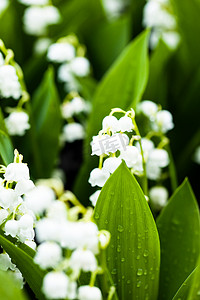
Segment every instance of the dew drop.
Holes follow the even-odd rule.
[[[117,247],[117,252],[120,253],[121,251],[121,246],[119,244]]]
[[[148,250],[145,250],[143,256],[146,257],[149,255],[149,254]]]
[[[130,284],[131,282],[131,280],[127,280],[127,284]]]
[[[139,268],[137,271],[137,275],[139,276],[143,275],[143,270]]]
[[[141,281],[138,281],[136,286],[139,288],[141,285]]]
[[[124,262],[125,260],[125,258],[121,258],[121,262]]]
[[[122,225],[118,225],[118,230],[120,233],[124,231],[124,227]]]
[[[140,259],[140,255],[137,255],[136,259],[139,260]]]
[[[113,269],[111,272],[111,274],[115,275],[116,273],[117,275],[117,269]]]
[[[96,218],[98,220],[100,216],[99,215],[96,211],[94,218],[95,216],[95,220]]]

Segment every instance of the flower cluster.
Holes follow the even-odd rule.
[[[180,35],[177,31],[177,23],[176,18],[173,12],[172,6],[169,0],[148,0],[144,8],[143,19],[143,23],[145,27],[149,27],[153,29],[152,32],[150,40],[150,47],[155,48],[161,38],[171,50],[176,49],[178,45],[180,42]]]
[[[76,91],[80,91],[80,85],[77,78],[87,77],[90,73],[90,63],[85,56],[85,47],[79,43],[78,38],[74,35],[69,35],[69,36],[61,38],[55,43],[51,45],[48,49],[47,57],[49,61],[59,64],[62,64],[58,68],[58,80],[64,83],[66,92]]]
[[[65,98],[61,106],[62,116],[66,123],[63,128],[61,136],[61,143],[66,142],[70,143],[78,140],[82,140],[85,135],[85,130],[84,126],[86,117],[90,111],[91,107],[89,102],[84,99],[81,95],[81,86],[79,83],[79,78],[85,77],[90,74],[90,64],[88,60],[85,56],[85,47],[79,43],[78,38],[74,35],[70,35],[64,38],[60,38],[57,42],[50,45],[47,52],[47,59],[52,62],[58,65],[58,80],[64,83],[64,90],[68,93]]]
[[[26,244],[33,248],[37,247],[34,241],[34,232],[33,228],[35,216],[31,210],[29,209],[24,200],[24,196],[34,189],[34,183],[30,179],[29,170],[27,165],[22,162],[23,157],[15,149],[15,157],[14,162],[9,164],[7,167],[1,166],[1,173],[3,174],[3,178],[0,179],[1,184],[0,187],[0,224],[4,231],[6,235],[9,235],[15,238],[19,241]],[[15,274],[21,287],[23,284],[23,279],[21,274],[19,270],[12,264],[10,259],[7,254],[4,253],[0,255],[0,269],[5,270],[10,270]]]
[[[5,119],[5,125],[9,134],[12,135],[17,135],[21,136],[25,134],[25,131],[29,129],[30,127],[29,121],[29,117],[26,111],[22,107],[25,102],[29,100],[29,96],[24,86],[23,80],[23,76],[22,72],[20,68],[13,59],[14,55],[13,51],[10,49],[6,49],[6,48],[2,40],[0,40],[0,98],[6,99],[8,98],[12,98],[19,101],[16,108],[6,108],[8,115]]]
[[[108,246],[110,239],[110,233],[104,230],[99,231],[97,225],[92,221],[93,210],[82,206],[74,195],[70,191],[65,191],[61,181],[57,179],[53,179],[40,180],[36,186],[30,179],[29,170],[27,165],[22,162],[23,157],[15,149],[15,158],[13,163],[11,163],[6,167],[1,165],[1,172],[4,176],[1,180],[0,193],[0,224],[6,235],[9,235],[21,242],[26,244],[37,251],[34,258],[34,262],[39,265],[41,269],[48,271],[45,276],[43,281],[42,290],[47,299],[61,299],[65,298],[70,299],[91,300],[102,300],[102,295],[100,289],[94,286],[97,275],[104,272],[99,256],[100,252]],[[0,256],[0,269],[11,272],[15,276],[19,286],[23,287],[23,279],[21,273],[12,262],[8,254],[4,252]],[[78,287],[77,281],[83,272],[91,272],[91,278],[87,285]],[[39,245],[36,249],[35,236],[35,231],[37,241]]]
[[[24,14],[23,20],[24,24],[24,29],[27,34],[38,36],[42,36],[47,34],[48,26],[51,25],[59,23],[61,19],[60,13],[58,9],[55,6],[51,5],[50,1],[48,0],[17,0],[20,2],[25,5],[30,5],[30,7],[26,8]]]
[[[165,136],[166,132],[174,127],[172,116],[169,111],[163,110],[157,105],[150,101],[143,101],[137,107],[136,112],[132,109],[126,112],[118,108],[112,110],[109,116],[107,116],[103,119],[102,128],[97,136],[94,136],[91,143],[92,149],[92,155],[100,156],[99,167],[92,170],[90,174],[89,181],[92,187],[103,187],[105,183],[112,173],[116,170],[123,160],[132,173],[142,178],[149,179],[158,183],[162,180],[163,169],[164,169],[168,166],[170,161],[168,153],[164,148],[168,142],[168,140]],[[161,198],[160,207],[158,202],[155,207],[159,208],[164,206],[168,197],[167,191],[162,190],[155,186],[150,195],[151,200],[155,202],[157,198]],[[150,129],[144,137],[141,136],[136,120],[141,113],[145,115],[149,120],[150,124]],[[89,197],[94,207],[101,191],[99,189]],[[114,115],[115,113],[119,114],[120,113],[124,115],[120,118],[118,120]],[[144,189],[144,194],[148,193],[146,183]],[[155,196],[158,194],[163,197]]]
[[[70,191],[62,192],[63,188],[54,181],[50,180],[43,180],[43,184],[52,185],[58,197],[50,200],[46,201],[47,197],[42,191],[37,195],[32,193],[30,201],[39,207],[42,199],[46,208],[41,210],[34,208],[42,217],[36,223],[36,236],[39,243],[34,260],[41,268],[48,271],[44,278],[43,282],[42,291],[48,299],[61,299],[65,298],[70,299],[91,300],[102,300],[102,295],[100,289],[94,286],[96,274],[104,272],[98,260],[98,256],[101,251],[107,247],[110,239],[110,235],[106,230],[99,231],[96,225],[92,220],[93,210],[84,208],[78,201],[74,195]],[[91,279],[89,285],[78,286],[77,282],[82,272],[91,272]]]

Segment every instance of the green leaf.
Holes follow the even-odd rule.
[[[2,230],[0,230],[0,244],[3,248],[9,255],[10,256],[13,263],[18,267],[28,284],[35,294],[38,299],[41,300],[45,299],[44,295],[42,294],[41,289],[43,278],[45,274],[45,272],[38,267],[33,261],[32,257],[34,253],[35,252],[28,247],[28,246],[20,244],[21,246],[16,245],[10,241],[10,238],[6,237]],[[13,239],[11,238],[11,240],[15,240]]]
[[[27,298],[24,294],[22,290],[16,287],[16,283],[12,276],[8,273],[4,271],[0,271],[0,283],[1,281],[0,290],[0,299],[3,300],[26,300]]]
[[[111,234],[111,240],[107,250],[107,264],[112,276],[113,280],[116,285],[118,295],[120,300],[131,299],[144,299],[155,300],[157,296],[158,286],[159,272],[160,256],[159,239],[155,223],[144,195],[139,185],[134,177],[123,162],[118,169],[113,173],[104,186],[99,196],[95,210],[94,216],[99,228],[108,230]]]
[[[90,116],[88,124],[87,137],[85,143],[85,161],[76,182],[74,190],[76,195],[78,195],[81,200],[84,194],[86,200],[90,193],[88,182],[89,173],[96,163],[97,162],[90,157],[89,153],[91,153],[90,144],[93,135],[96,135],[100,129],[102,120],[108,113],[109,115],[111,108],[118,107],[125,109],[132,107],[134,108],[136,104],[141,98],[147,82],[148,72],[148,57],[147,53],[148,45],[149,31],[145,31],[126,47],[120,56],[109,70],[98,86],[96,93],[93,100],[93,110]]]
[[[178,188],[169,201],[167,206],[163,210],[157,220],[157,225],[159,233],[161,245],[161,257],[160,280],[160,291],[159,298],[160,300],[171,299],[181,285],[195,268],[200,250],[200,222],[198,205],[188,180],[186,179],[180,187]]]
[[[7,165],[12,162],[13,162],[14,150],[12,144],[12,143],[9,137],[4,131],[0,130],[0,156],[2,159],[4,164]]]
[[[38,149],[38,154],[40,161],[41,166],[40,171],[41,171],[40,176],[43,177],[47,177],[51,176],[51,173],[55,164],[58,155],[59,147],[59,136],[62,122],[60,108],[60,103],[58,93],[54,81],[54,73],[52,68],[49,68],[45,74],[42,82],[33,97],[33,105],[32,103],[33,114],[31,118],[32,122],[32,134],[36,136],[36,140]],[[33,132],[35,129],[35,133]]]

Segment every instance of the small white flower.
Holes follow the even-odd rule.
[[[76,57],[70,62],[70,66],[69,66],[72,73],[78,77],[84,77],[88,75],[89,75],[90,69],[90,64],[87,58],[83,57]]]
[[[6,189],[6,188],[0,186],[0,206],[4,208],[5,209],[11,208],[12,207],[16,205],[17,205],[18,201],[18,197],[14,190],[10,189]]]
[[[34,258],[34,262],[39,265],[43,269],[51,268],[55,268],[59,263],[62,259],[62,250],[58,244],[51,242],[46,242],[44,243],[43,243],[38,246],[36,254]]]
[[[67,298],[68,294],[69,279],[65,273],[63,272],[50,272],[46,274],[43,280],[43,283],[42,290],[45,296],[49,299],[63,299]]]
[[[152,180],[156,180],[160,178],[161,174],[161,169],[158,165],[158,164],[147,161],[146,168],[147,178],[148,178]]]
[[[7,167],[4,176],[5,180],[10,181],[15,181],[17,182],[21,180],[29,180],[30,178],[29,172],[29,168],[28,168],[27,164],[23,163],[10,163]]]
[[[7,253],[3,253],[1,254],[0,255],[0,270],[5,271],[7,271],[9,269],[13,270],[17,267],[11,262],[11,259]]]
[[[55,195],[52,189],[46,186],[38,185],[40,186],[37,186],[26,194],[24,198],[26,204],[28,208],[32,210],[36,215],[39,215],[43,213],[51,204],[55,199]]]
[[[113,133],[118,132],[116,131],[120,131],[119,122],[117,118],[113,116],[107,116],[103,119],[102,124],[102,128],[105,133],[111,131]]]
[[[162,168],[167,166],[169,163],[169,156],[166,150],[162,149],[154,149],[149,153],[149,157],[148,162],[152,164],[154,164]]]
[[[19,226],[18,221],[14,220],[8,220],[5,224],[5,228],[4,228],[6,236],[7,235],[11,235],[12,237],[16,237],[19,231]]]
[[[61,107],[62,114],[63,118],[67,119],[72,117],[77,114],[79,114],[83,112],[87,113],[90,111],[90,107],[89,103],[86,102],[83,98],[79,97],[75,97],[69,102],[64,102]]]
[[[82,271],[87,272],[91,271],[92,272],[96,270],[97,268],[97,262],[96,258],[93,253],[89,250],[76,249],[72,254],[70,258],[70,265],[72,269],[79,271],[84,270]]]
[[[146,101],[143,101],[138,104],[137,109],[138,111],[143,113],[145,115],[151,119],[149,120],[154,120],[155,117],[158,110],[158,105],[153,102],[148,100],[144,100]]]
[[[29,180],[23,179],[19,181],[18,181],[15,187],[15,190],[16,194],[20,196],[25,194],[32,190],[35,186],[32,180]]]
[[[18,231],[17,236],[21,242],[25,243],[25,240],[31,240],[33,239],[35,234],[34,235],[33,224],[33,217],[30,215],[26,214],[22,216],[18,222]]]
[[[134,167],[134,166],[139,159],[140,153],[138,149],[136,148],[138,147],[132,146],[126,146],[126,149],[125,150],[121,150],[120,153],[120,159],[123,159],[126,163],[129,169],[130,168]]]
[[[102,295],[100,289],[96,287],[84,286],[80,286],[78,289],[78,299],[81,300],[102,300]]]
[[[50,46],[48,50],[47,56],[49,60],[54,62],[61,63],[63,62],[72,60],[75,56],[75,50],[74,46],[68,43],[55,43]]]
[[[54,219],[42,218],[44,219],[42,219],[36,223],[36,233],[37,239],[40,243],[46,241],[52,241],[59,242],[60,238],[60,234],[63,227],[64,229],[64,225],[56,222],[55,221]]]
[[[81,124],[77,123],[68,123],[70,124],[66,124],[63,128],[63,132],[62,137],[63,140],[70,143],[75,141],[78,140],[82,140],[85,136],[85,132],[84,128]]]
[[[1,66],[0,67],[0,96],[4,98],[8,98],[11,97],[15,99],[16,99],[20,98],[21,94],[21,86],[19,82],[18,75],[17,77],[16,71],[14,67],[10,65],[3,65]]]
[[[24,280],[22,274],[18,268],[15,268],[14,273],[13,271],[8,273],[13,277],[14,282],[15,280],[16,286],[17,288],[22,289],[24,284]]]
[[[25,11],[23,19],[25,32],[32,35],[36,35],[38,36],[46,34],[47,29],[49,25],[56,24],[60,21],[60,15],[59,10],[55,7],[51,5],[52,6],[34,6],[28,7]]]
[[[142,138],[141,141],[143,153],[145,161],[147,161],[150,151],[154,149],[154,143],[150,140],[146,138]],[[139,142],[138,141],[135,145],[141,153],[141,150]]]
[[[68,222],[64,225],[62,225],[62,229],[60,239],[62,248],[68,248],[72,250],[78,248],[82,248],[90,250],[96,255],[99,251],[98,230],[97,225],[92,222]]]
[[[47,217],[50,219],[55,220],[66,221],[67,219],[67,210],[66,206],[63,202],[59,201],[55,201],[51,203],[51,204],[47,209]]]
[[[89,199],[94,207],[95,206],[96,206],[97,201],[100,194],[101,190],[98,190],[90,196]]]
[[[105,183],[110,176],[110,173],[107,171],[103,169],[96,168],[91,171],[90,176],[88,181],[91,185],[92,187],[96,186],[103,187]]]
[[[74,281],[70,281],[68,287],[68,294],[67,292],[68,298],[69,300],[73,300],[77,298],[77,283]]]
[[[160,110],[162,111],[157,112],[155,121],[153,125],[153,129],[157,131],[162,131],[160,132],[165,133],[170,130],[174,128],[173,118],[171,113],[169,111],[165,110]]]
[[[120,118],[118,122],[119,126],[121,132],[127,132],[125,131],[129,132],[133,130],[134,126],[131,118],[126,116],[124,116]]]
[[[149,194],[150,198],[153,203],[154,207],[159,210],[163,208],[166,204],[168,199],[168,192],[166,188],[161,186],[154,186],[156,187],[152,187],[149,191]]]
[[[24,132],[30,128],[30,124],[28,123],[29,119],[29,117],[27,113],[20,111],[15,111],[17,112],[13,112],[6,118],[5,119],[5,124],[10,135],[17,135],[22,136],[26,133]]]
[[[179,33],[174,31],[171,31],[167,32],[163,32],[162,37],[163,40],[166,44],[171,50],[175,50],[178,46],[180,42],[181,38]]]
[[[110,157],[106,159],[103,164],[103,170],[105,170],[112,174],[119,166],[121,164],[122,160],[120,158],[116,157]]]
[[[50,46],[51,42],[52,42],[50,38],[39,38],[35,41],[34,46],[34,53],[37,55],[42,55],[46,53],[49,46]]]
[[[72,73],[68,63],[65,63],[61,65],[58,69],[58,79],[62,82],[70,82],[74,80],[74,77]]]

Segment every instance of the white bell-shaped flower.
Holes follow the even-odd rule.
[[[110,130],[113,134],[114,133],[118,131],[120,131],[119,122],[117,118],[113,116],[107,116],[103,119],[102,124],[102,128],[104,132],[110,132]]]
[[[90,71],[90,64],[87,58],[83,57],[76,57],[71,61],[69,66],[72,73],[78,77],[84,77],[88,75],[89,75]]]
[[[105,170],[112,174],[119,166],[121,164],[122,160],[120,158],[116,157],[110,157],[106,159],[103,164],[103,170]]]
[[[35,186],[32,180],[27,180],[23,179],[19,181],[18,181],[15,187],[15,190],[16,194],[20,196],[25,194],[32,190]]]
[[[41,214],[50,206],[53,201],[55,201],[55,195],[52,189],[46,186],[40,185],[38,186],[37,186],[26,194],[24,198],[26,204],[29,209],[33,211],[36,215],[40,215]]]
[[[26,133],[24,132],[30,128],[30,124],[28,123],[29,119],[29,118],[28,114],[22,111],[14,111],[16,112],[12,112],[5,120],[5,124],[10,135],[15,135],[22,136]]]
[[[161,186],[154,186],[156,187],[152,187],[149,191],[149,195],[152,202],[155,208],[159,210],[163,208],[166,204],[168,199],[168,191],[165,187]]]
[[[93,252],[89,250],[77,249],[72,253],[72,254],[70,258],[70,264],[71,268],[77,271],[79,271],[84,270],[82,271],[87,272],[91,271],[92,272],[96,270],[98,265],[97,262],[96,258],[93,253]]]
[[[160,110],[156,115],[155,123],[153,125],[153,129],[157,131],[161,131],[162,133],[166,133],[168,131],[174,128],[173,118],[171,113],[169,111],[165,110]]]
[[[34,262],[39,265],[42,269],[53,268],[54,268],[61,262],[62,258],[62,250],[58,244],[51,242],[44,242],[38,246],[36,254],[34,258]]]
[[[124,116],[120,118],[118,123],[119,125],[120,131],[123,132],[127,132],[125,131],[129,132],[133,130],[134,126],[131,118],[126,116]]]
[[[161,169],[157,163],[153,163],[149,161],[147,161],[146,166],[146,168],[147,178],[152,180],[156,180],[160,178],[161,174]]]
[[[6,188],[0,186],[0,206],[4,208],[5,209],[11,208],[12,207],[16,205],[17,205],[18,201],[18,197],[14,190],[10,189],[6,189]]]
[[[30,178],[29,172],[29,168],[28,168],[27,164],[23,163],[10,163],[7,167],[4,176],[5,180],[10,181],[15,181],[17,182],[21,180],[29,180]]]
[[[51,45],[48,50],[47,57],[49,60],[55,62],[60,63],[72,60],[75,56],[75,50],[74,46],[68,43],[55,43]]]
[[[81,300],[101,300],[103,299],[102,296],[100,289],[97,287],[84,286],[80,286],[78,289],[78,299]]]
[[[68,277],[64,272],[55,272],[53,271],[46,274],[43,280],[43,283],[42,290],[47,299],[66,299],[68,295],[69,278]]]
[[[0,256],[0,270],[5,271],[7,271],[9,269],[13,270],[17,267],[11,262],[11,259],[7,253],[1,253]]]
[[[158,106],[154,102],[147,100],[140,102],[137,107],[137,109],[140,113],[141,112],[152,120],[154,120],[155,117],[158,110]]]
[[[9,214],[7,210],[5,209],[0,209],[0,225],[5,221]]]
[[[0,96],[4,98],[8,98],[12,97],[12,98],[16,99],[20,98],[22,91],[21,92],[21,87],[16,71],[14,67],[10,65],[3,65],[1,66],[0,67]]]
[[[107,171],[103,169],[96,168],[91,171],[90,176],[88,181],[91,185],[92,187],[96,186],[103,187],[105,183],[110,176],[110,173]]]
[[[134,166],[137,161],[138,161],[140,154],[139,149],[138,151],[137,147],[133,146],[126,146],[126,149],[125,150],[121,150],[120,153],[120,158],[124,160],[129,168],[135,167]]]
[[[85,132],[84,128],[81,124],[77,123],[68,123],[70,124],[66,124],[63,128],[63,132],[62,136],[63,140],[70,143],[75,141],[78,140],[82,140],[85,136]]]
[[[12,237],[16,237],[19,231],[19,225],[18,221],[14,220],[8,220],[5,224],[4,230],[6,235],[11,235]]]
[[[167,166],[169,163],[169,156],[167,151],[163,149],[153,149],[149,154],[148,162],[152,164],[158,165],[157,166],[162,168]]]

